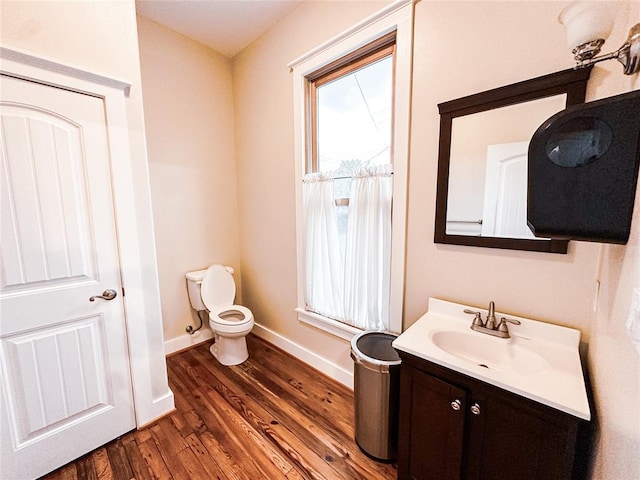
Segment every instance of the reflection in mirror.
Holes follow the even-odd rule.
[[[533,236],[526,223],[527,173],[527,155],[529,142],[537,128],[550,117],[569,106],[584,103],[586,86],[592,68],[567,70],[524,81],[439,104],[440,130],[434,242],[438,243],[558,253],[566,253],[568,240],[542,239]],[[557,141],[570,142],[571,138],[564,138]]]
[[[563,94],[454,118],[452,123],[446,234],[535,239],[528,227],[526,218],[527,152],[529,141],[539,125],[554,114],[564,109],[567,95]]]

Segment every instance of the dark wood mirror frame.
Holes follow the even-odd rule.
[[[587,83],[592,67],[576,70],[570,69],[490,90],[439,104],[440,128],[436,204],[435,227],[434,239],[435,243],[555,253],[567,254],[568,240],[546,239],[526,239],[456,235],[446,234],[446,224],[452,127],[454,118],[552,96],[566,94],[566,107],[584,103]]]

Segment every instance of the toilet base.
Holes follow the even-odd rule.
[[[237,365],[242,363],[247,360],[249,355],[248,352],[246,340],[246,336],[236,337],[223,337],[216,333],[215,334],[215,340],[210,349],[211,354],[223,365],[228,366]]]

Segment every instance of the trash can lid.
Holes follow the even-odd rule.
[[[387,332],[373,331],[365,331],[353,337],[351,341],[351,348],[354,355],[360,360],[364,360],[375,365],[399,365],[401,362],[399,355],[392,346],[392,342],[397,338],[397,335]]]

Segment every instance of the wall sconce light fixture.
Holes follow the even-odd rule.
[[[615,21],[615,7],[609,2],[576,1],[571,3],[564,8],[559,15],[558,20],[566,29],[567,40],[577,63],[576,68],[586,67],[598,62],[615,58],[623,65],[625,74],[630,75],[640,71],[640,23],[634,25],[630,30],[626,41],[617,51],[597,56],[603,44],[612,31]]]

